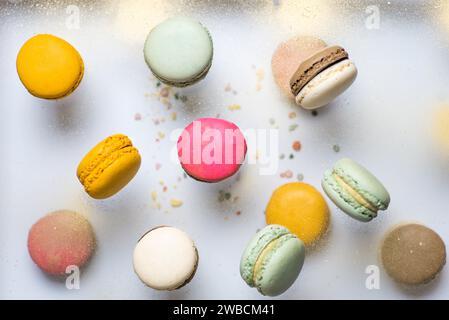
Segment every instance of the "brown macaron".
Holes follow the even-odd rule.
[[[345,49],[339,46],[330,46],[332,47],[327,47],[317,52],[301,63],[296,71],[293,75],[290,81],[290,85],[291,91],[295,97],[300,91],[315,77],[321,72],[336,63],[349,58],[348,54]]]
[[[390,277],[401,284],[410,285],[418,285],[427,283],[435,278],[442,269],[446,261],[446,251],[444,242],[438,234],[432,230],[420,224],[411,223],[401,225],[393,229],[386,235],[382,244],[380,253],[383,266]]]

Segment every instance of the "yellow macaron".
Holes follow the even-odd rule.
[[[130,182],[139,170],[141,162],[141,158],[138,151],[127,136],[121,134],[117,134],[108,137],[95,146],[82,160],[79,165],[77,171],[77,176],[87,193],[92,197],[96,199],[104,199],[112,196],[118,192]]]
[[[64,40],[55,36],[47,34],[39,34],[26,41],[21,48],[18,54],[16,62],[16,66],[19,77],[26,89],[33,95],[40,98],[49,99],[57,99],[67,96],[77,88],[84,74],[84,66],[83,61],[79,53],[74,47]]]
[[[329,224],[329,209],[322,195],[312,186],[305,183],[296,182],[285,184],[276,189],[273,193],[266,209],[266,220],[267,224],[276,224],[281,225],[287,228],[305,243],[306,246],[313,244],[326,232]]]

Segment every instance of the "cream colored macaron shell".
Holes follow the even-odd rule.
[[[158,290],[175,290],[187,284],[194,277],[198,262],[198,254],[194,243],[187,234],[180,230],[172,227],[165,226],[161,226],[147,232],[138,242],[135,248],[133,258],[134,270],[143,283],[152,288]]]
[[[295,99],[297,104],[306,109],[315,109],[323,106],[329,103],[351,86],[357,76],[357,69],[353,62],[347,59],[346,59],[331,66],[320,73],[309,82],[298,94]]]

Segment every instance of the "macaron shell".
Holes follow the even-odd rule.
[[[81,161],[77,169],[77,176],[79,180],[88,194],[95,199],[105,199],[117,193],[130,182],[139,170],[141,162],[141,158],[137,149],[133,146],[131,140],[126,136],[121,134],[117,134],[108,137],[96,145]]]
[[[312,36],[297,36],[282,43],[277,47],[272,57],[271,64],[273,76],[276,83],[280,88],[284,95],[292,99],[295,98],[291,92],[290,85],[290,80],[300,64],[309,57],[318,51],[326,47],[326,43],[320,39]]]
[[[177,17],[168,19],[155,27],[149,34],[145,42],[144,51],[145,61],[155,75],[162,81],[172,85],[178,85],[182,86],[191,84],[199,80],[203,77],[210,67],[213,54],[213,47],[212,40],[206,28],[198,22],[192,19],[184,17]]]
[[[353,218],[359,221],[364,222],[368,222],[372,220],[377,214],[371,211],[360,204],[342,189],[332,176],[332,170],[327,170],[322,181],[322,187],[325,192],[332,201],[338,207],[347,214]]]
[[[240,273],[245,282],[250,286],[254,286],[253,276],[254,268],[258,258],[267,245],[269,245],[272,241],[290,233],[288,229],[284,227],[277,225],[269,225],[257,232],[247,246],[241,258],[240,267]]]
[[[302,269],[305,257],[305,247],[299,239],[295,237],[291,237],[277,246],[276,245],[271,248],[272,251],[267,254],[263,259],[262,266],[256,276],[256,286],[260,293],[269,296],[276,296],[282,294],[294,283]]]
[[[133,259],[134,270],[143,283],[156,290],[174,290],[183,286],[191,280],[197,268],[198,262],[198,252],[193,242],[186,233],[178,229],[172,227],[162,226],[149,231],[139,240],[134,250]]]
[[[384,186],[372,173],[362,166],[351,159],[343,158],[334,165],[334,172],[336,173],[355,189],[365,197],[365,198],[378,207],[378,209],[383,210],[387,208],[390,202],[390,195]]]
[[[310,57],[300,64],[298,68],[290,80],[290,85],[292,93],[296,96],[305,85],[321,72],[336,63],[343,60],[348,59],[348,54],[345,49],[339,46],[331,46],[319,51]]]
[[[266,220],[267,224],[278,224],[284,226],[304,242],[305,246],[310,246],[319,240],[327,230],[329,224],[330,216],[328,206],[320,192],[310,185],[305,183],[294,182],[282,185],[274,191],[266,208]]]
[[[92,197],[96,199],[105,199],[114,195],[122,189],[132,180],[139,170],[141,163],[141,159],[140,155],[136,149],[131,147],[118,155],[116,159],[106,160],[102,163],[101,163],[97,169],[98,174],[92,177],[92,182],[88,185],[86,185],[86,192]]]
[[[95,249],[95,236],[89,221],[79,214],[66,210],[61,210],[49,214],[37,221],[30,230],[28,236],[28,247],[29,253],[33,261],[45,272],[52,275],[61,275],[65,274],[67,266],[72,266],[83,267],[89,260]]]
[[[418,285],[427,283],[435,278],[445,265],[446,259],[446,250],[444,242],[436,232],[422,225],[412,223],[398,226],[386,234],[381,247],[381,256],[382,264],[389,275],[395,280],[400,283],[408,285]]]
[[[18,74],[21,81],[29,92],[36,97],[48,99],[57,99],[68,95],[77,88],[84,74],[84,66],[82,58],[76,49],[63,39],[47,34],[40,34],[31,38],[23,45],[18,54],[16,64]]]
[[[178,154],[181,165],[188,175],[200,181],[209,182],[217,182],[225,179],[235,174],[239,169],[245,158],[247,149],[246,141],[240,129],[234,124],[226,120],[214,118],[200,118],[188,125],[178,139]],[[234,139],[226,139],[226,132],[236,133]],[[221,150],[221,156],[215,159],[215,150]],[[218,132],[218,137],[212,136],[206,137],[207,133],[213,133]],[[227,159],[228,150],[232,150],[232,159]],[[188,155],[184,155],[185,150],[188,150]],[[200,128],[197,133],[195,128]]]
[[[348,89],[355,80],[358,72],[354,64],[350,60],[346,59],[339,62],[324,70],[311,80],[298,94],[295,99],[297,104],[306,109],[316,109],[325,105],[326,105],[332,101],[347,89]]]

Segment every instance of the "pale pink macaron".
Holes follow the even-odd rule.
[[[94,232],[88,220],[81,215],[75,212],[67,210],[59,210],[51,213],[41,218],[33,225],[28,234],[28,247],[29,253],[32,259],[40,269],[49,274],[54,275],[64,275],[67,271],[67,267],[74,266],[80,268],[84,266],[89,260],[95,250],[96,244]]]
[[[245,158],[247,149],[246,141],[240,129],[233,123],[222,119],[212,118],[199,118],[191,123],[184,129],[177,142],[179,160],[183,168],[188,175],[197,180],[205,182],[217,182],[225,179],[235,174],[239,169]]]

